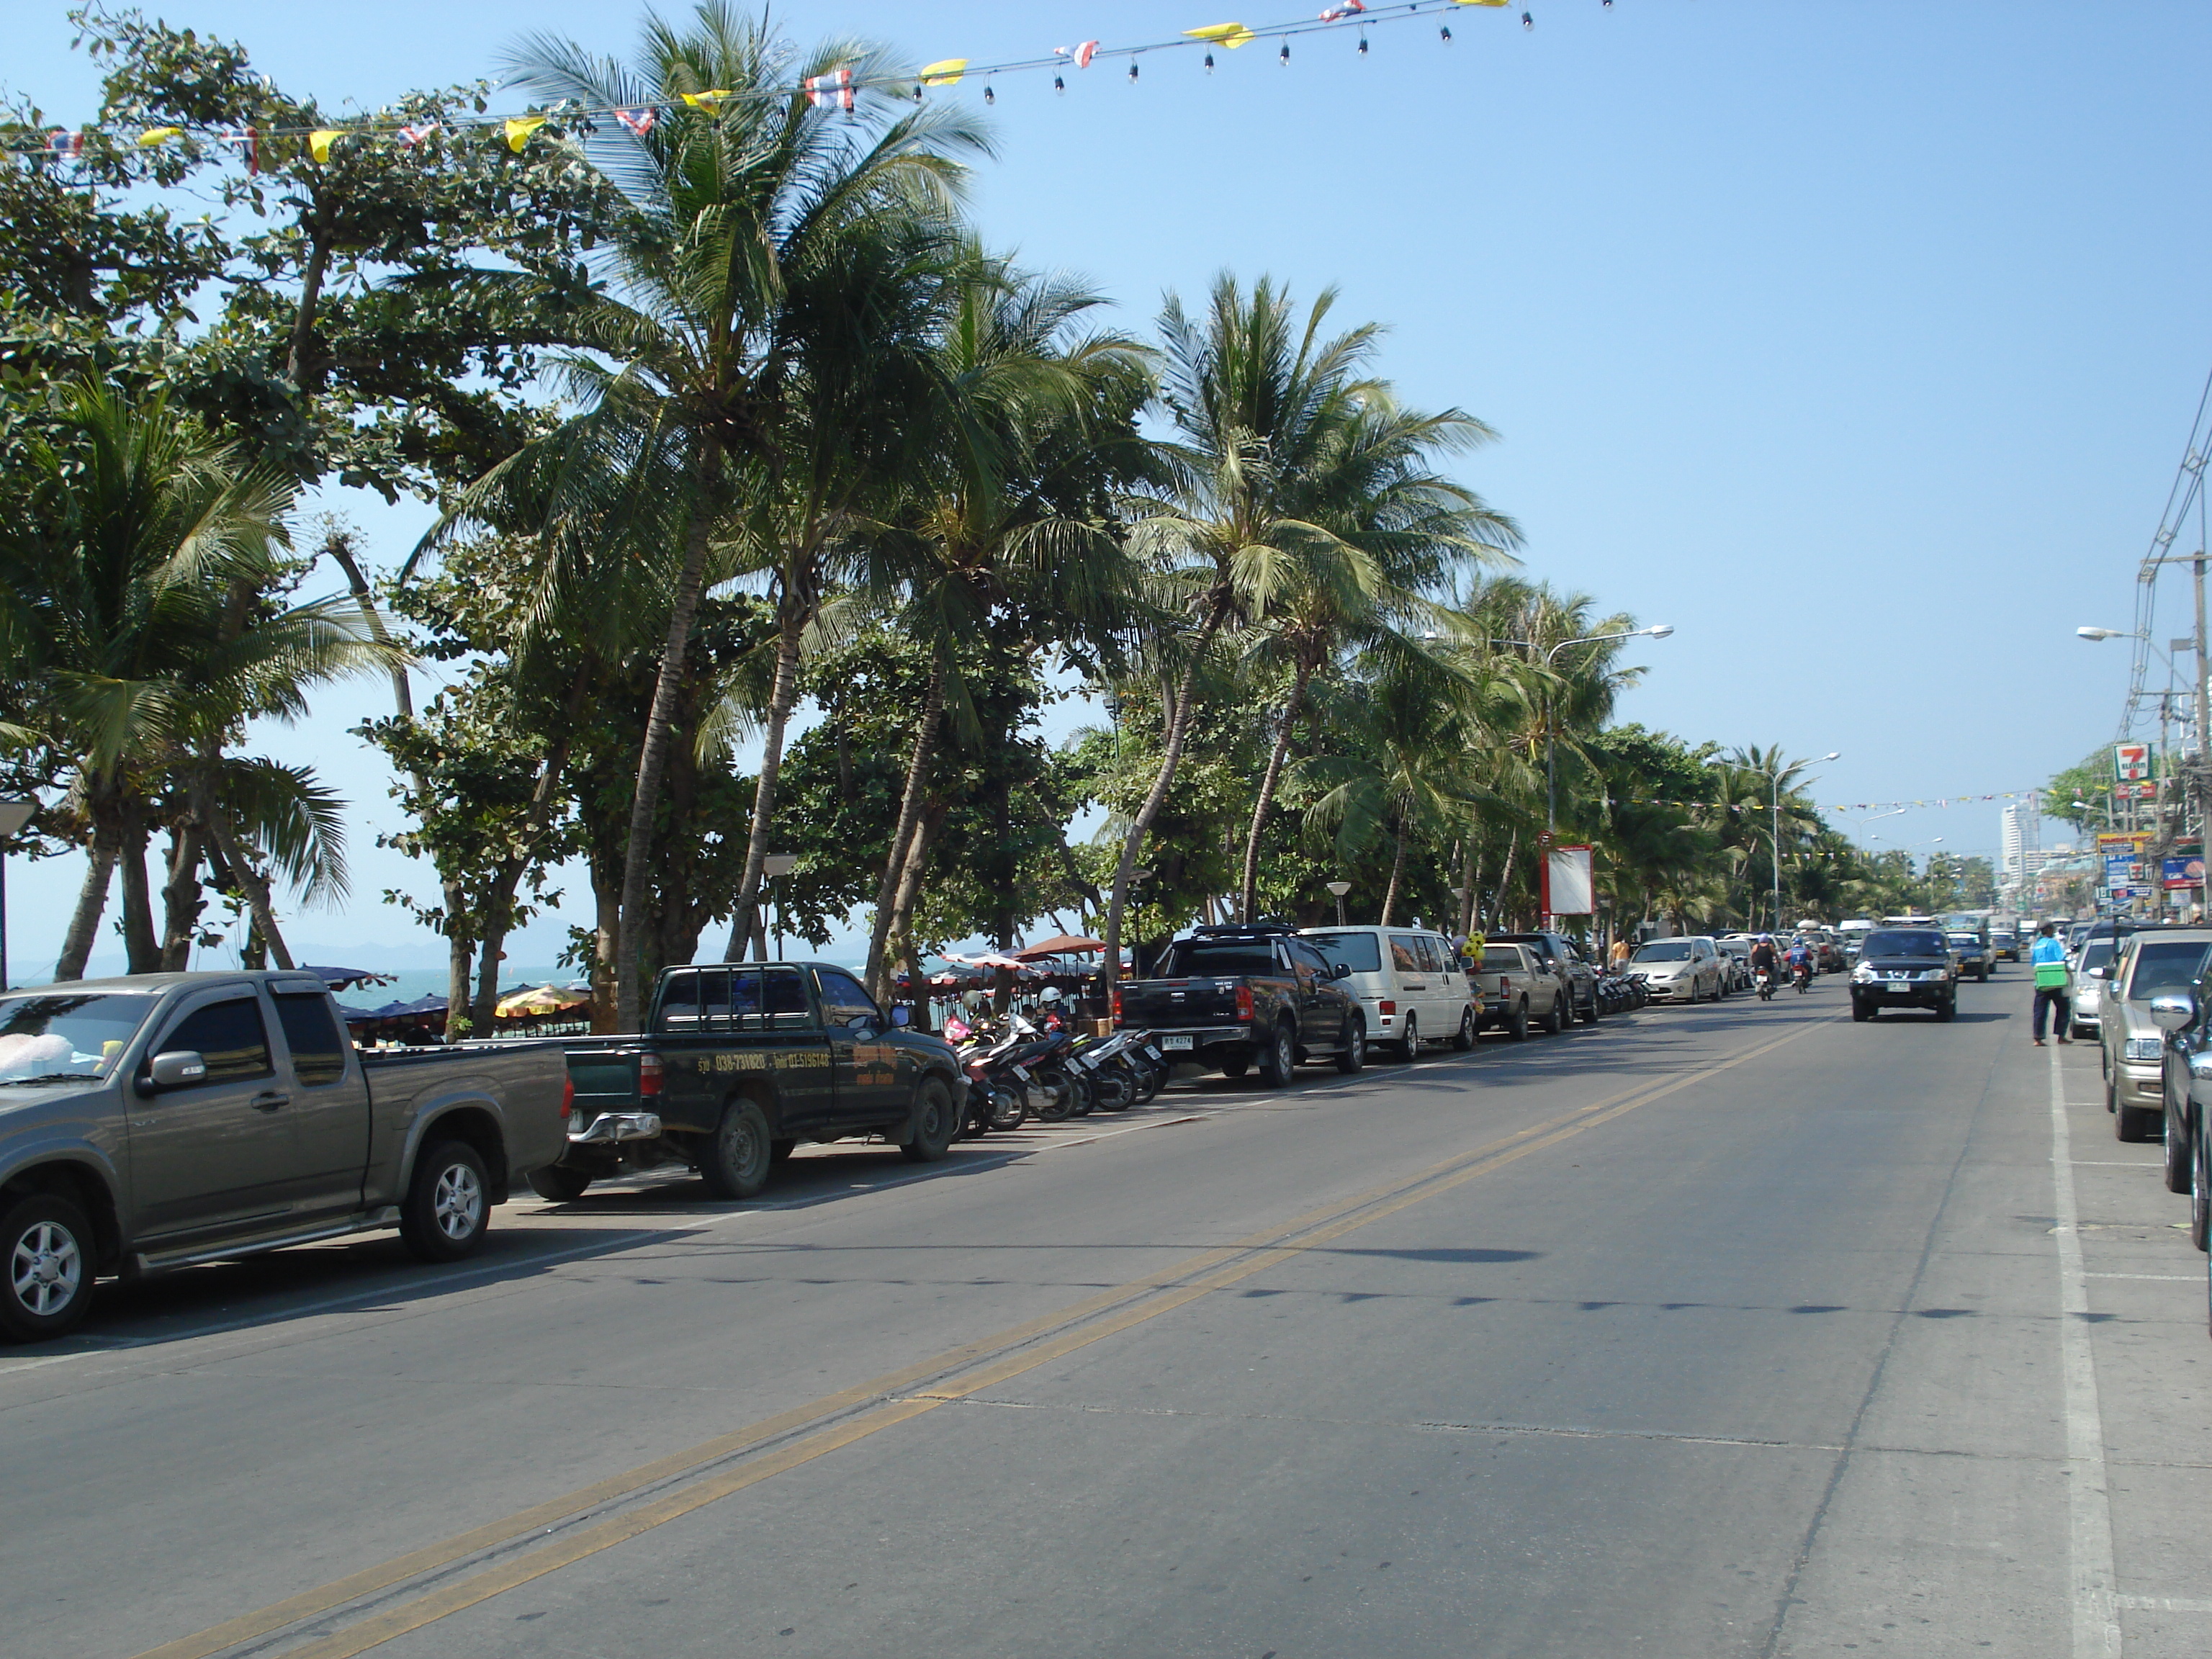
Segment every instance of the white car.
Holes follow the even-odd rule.
[[[1728,994],[1724,971],[1717,942],[1705,935],[1653,940],[1639,947],[1630,962],[1628,972],[1644,981],[1652,1000],[1694,1002],[1708,999],[1717,1001]]]
[[[1481,1012],[1462,960],[1448,938],[1427,930],[1410,927],[1346,927],[1306,928],[1300,933],[1332,965],[1342,963],[1351,970],[1341,987],[1358,1000],[1366,1012],[1370,1043],[1390,1045],[1410,1062],[1424,1043],[1449,1039],[1462,1052],[1474,1048],[1481,1022]]]

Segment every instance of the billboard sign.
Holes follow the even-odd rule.
[[[2151,750],[2148,743],[2120,743],[2114,746],[2116,779],[2124,783],[2144,781],[2151,776]]]
[[[2163,862],[2163,885],[2167,890],[2202,887],[2204,878],[2203,858],[2199,854],[2164,858]]]
[[[1595,901],[1592,849],[1589,845],[1558,845],[1550,849],[1544,866],[1543,910],[1554,916],[1592,915]]]

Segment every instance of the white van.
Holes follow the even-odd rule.
[[[1390,1045],[1410,1062],[1424,1043],[1446,1039],[1462,1052],[1474,1047],[1481,1017],[1462,962],[1448,938],[1418,927],[1346,927],[1305,928],[1300,931],[1331,964],[1343,963],[1352,970],[1343,987],[1359,1000],[1367,1014],[1370,1043]]]

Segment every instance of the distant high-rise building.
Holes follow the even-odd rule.
[[[2001,874],[2014,880],[2039,866],[2041,860],[2039,854],[2039,816],[2035,801],[2032,800],[2008,804],[2002,811]]]

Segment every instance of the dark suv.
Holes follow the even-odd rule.
[[[1853,1019],[1863,1022],[1875,1018],[1883,1007],[1911,1007],[1931,1010],[1942,1022],[1955,1018],[1957,996],[1958,959],[1949,937],[1937,927],[1882,927],[1869,932],[1850,980]]]

